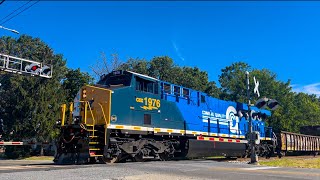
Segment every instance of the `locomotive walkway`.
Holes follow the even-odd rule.
[[[157,161],[140,163],[132,162],[113,164],[75,165],[55,165],[50,161],[22,161],[0,160],[0,179],[2,180],[9,179],[44,179],[48,180],[59,179],[63,180],[72,179],[83,180],[87,179],[108,180],[118,180],[122,179],[133,180],[143,179],[156,180],[163,180],[168,179],[172,180],[185,179],[222,179],[230,180],[241,179],[255,180],[286,179],[307,179],[320,180],[320,169],[285,168],[260,166],[255,166],[242,163],[238,163],[218,162],[210,160],[191,160],[171,161],[165,162]]]

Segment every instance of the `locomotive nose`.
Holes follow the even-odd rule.
[[[80,91],[80,101],[81,105],[79,114],[82,118],[82,123],[92,125],[92,124],[97,125],[108,125],[110,122],[111,101],[111,97],[112,91],[106,88],[97,87],[95,86],[91,86],[87,85],[87,86],[82,87]]]
[[[84,86],[79,91],[73,103],[72,102],[67,110],[66,105],[61,105],[61,129],[60,136],[57,143],[57,152],[55,156],[54,162],[58,164],[72,164],[87,163],[93,158],[103,156],[103,152],[106,141],[105,131],[110,122],[111,100],[111,95],[112,91],[108,89],[92,86]]]

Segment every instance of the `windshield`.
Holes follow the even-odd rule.
[[[114,75],[110,74],[100,80],[97,84],[108,87],[109,88],[116,88],[126,86],[130,86],[131,82],[131,74]]]

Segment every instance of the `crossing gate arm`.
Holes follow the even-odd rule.
[[[37,142],[38,143],[32,142],[27,142],[23,141],[19,142],[11,141],[6,142],[2,141],[4,142],[0,142],[0,146],[4,146],[9,145],[9,146],[12,145],[10,146],[23,145],[48,145],[51,143],[47,142],[39,142],[41,143]]]

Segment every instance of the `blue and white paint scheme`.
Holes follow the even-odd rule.
[[[178,93],[173,91],[176,85],[165,82],[161,82],[162,84],[161,88],[162,94],[163,99],[170,102],[175,104],[181,115],[186,125],[186,130],[192,131],[203,132],[217,136],[228,137],[244,138],[248,130],[248,120],[243,117],[241,118],[239,117],[237,112],[240,111],[246,112],[248,109],[247,104],[221,100],[216,98],[211,97],[204,93],[190,89],[188,89],[188,95],[183,95],[183,90],[188,88],[186,88],[179,86],[181,92]],[[253,118],[252,125],[254,131],[259,131],[262,138],[269,137],[270,132],[266,133],[266,128],[265,124],[264,119],[257,119]],[[260,110],[255,107],[251,107],[253,112],[260,112],[266,115],[266,117],[271,115],[270,111],[264,110]],[[163,86],[164,83],[171,86],[171,91],[169,92],[164,90]]]

